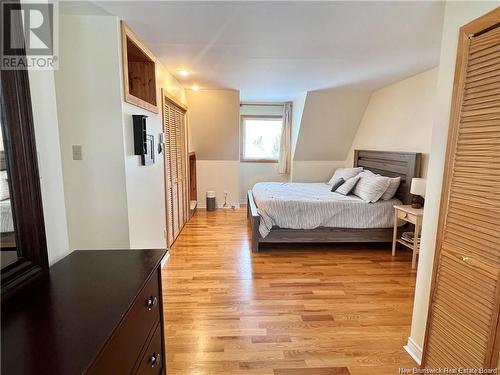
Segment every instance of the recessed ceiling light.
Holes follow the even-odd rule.
[[[185,69],[180,69],[178,73],[182,76],[185,77],[189,76],[189,71]]]
[[[193,85],[192,88],[193,91],[199,91],[200,89],[201,88],[197,85]]]

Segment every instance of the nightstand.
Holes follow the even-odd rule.
[[[411,205],[395,205],[394,220],[393,240],[392,247],[392,256],[396,256],[396,244],[399,243],[413,250],[412,259],[412,269],[416,269],[416,257],[419,250],[419,242],[420,232],[422,224],[423,214],[423,208],[412,208]],[[403,220],[409,223],[414,224],[415,230],[413,237],[413,241],[411,242],[398,237],[398,220]]]

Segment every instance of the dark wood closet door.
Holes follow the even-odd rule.
[[[433,280],[424,351],[423,366],[427,368],[442,367],[461,367],[468,368],[495,367],[498,361],[497,332],[499,313],[500,229],[500,26],[500,14],[499,9],[461,28],[456,68],[450,128],[435,259]]]

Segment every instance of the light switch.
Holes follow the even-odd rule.
[[[82,160],[82,146],[80,145],[72,145],[72,152],[73,160]]]

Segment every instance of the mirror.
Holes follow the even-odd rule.
[[[4,140],[5,139],[3,135],[5,131],[3,123],[0,123],[2,130],[0,134],[0,259],[1,269],[2,269],[16,262],[19,258],[16,242],[14,219],[9,183],[9,172],[8,172]]]
[[[0,195],[0,219],[1,297],[2,301],[29,283],[34,278],[45,273],[49,268],[40,182],[39,175],[28,71],[22,68],[12,70],[0,69],[0,121],[2,138],[0,144]],[[16,12],[11,21],[11,38],[16,41],[16,45],[24,45],[23,26],[20,12]],[[20,56],[24,55],[24,49],[21,49]]]

